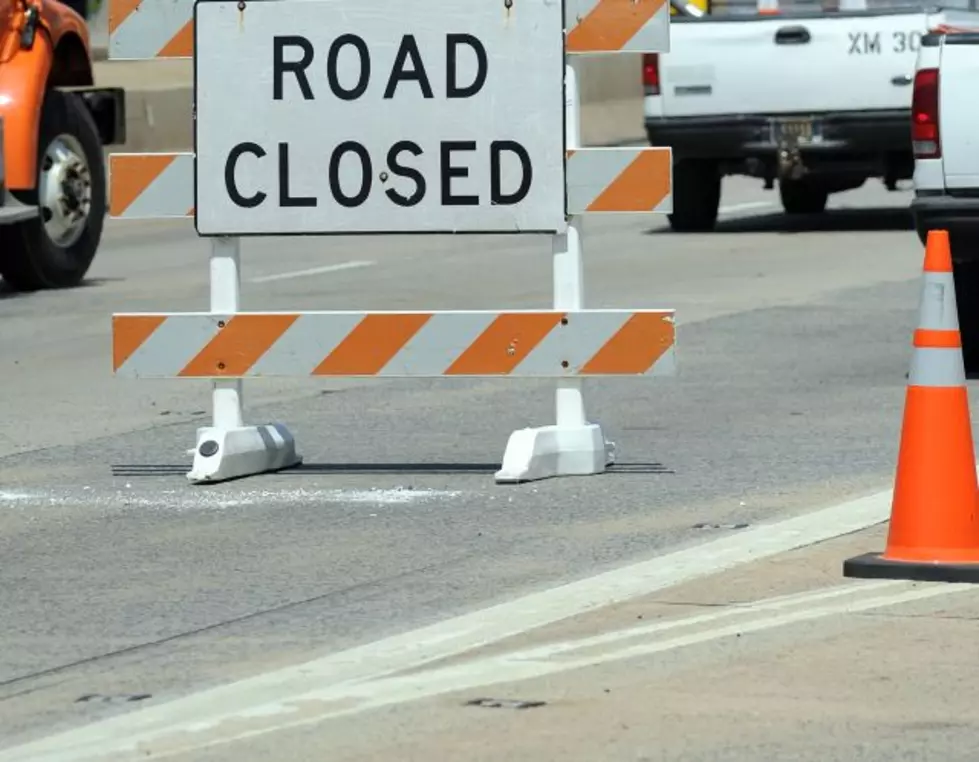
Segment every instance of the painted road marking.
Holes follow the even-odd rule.
[[[12,757],[0,753],[1,762],[30,759],[39,762],[56,759],[71,762],[92,759],[91,755],[113,751],[141,751],[135,745],[152,743],[153,759],[164,759],[280,731],[304,727],[382,707],[490,685],[532,679],[563,672],[690,647],[714,641],[840,615],[853,614],[976,589],[970,584],[918,584],[894,580],[863,581],[775,598],[591,638],[556,643],[486,657],[468,662],[405,675],[384,675],[315,688],[277,700],[255,705],[221,718],[230,724],[224,728],[210,717],[188,717],[179,725],[131,740],[123,747],[84,748],[66,743],[64,752],[46,758],[42,749],[21,748],[26,756]],[[733,617],[741,617],[736,623],[696,629],[696,625]],[[618,648],[595,652],[594,647],[625,640],[632,641]],[[687,629],[693,632],[657,638],[654,634]],[[240,729],[246,715],[249,730]]]
[[[719,210],[719,214],[730,214],[759,209],[763,209],[772,208],[776,206],[773,202],[757,201],[759,202],[746,202],[723,206]]]
[[[19,509],[32,512],[43,511],[45,507],[77,507],[164,511],[178,513],[199,511],[294,505],[360,505],[375,508],[454,499],[464,494],[460,491],[451,490],[399,488],[341,489],[272,488],[207,491],[173,489],[157,490],[137,489],[130,481],[125,487],[112,490],[85,486],[78,489],[44,490],[0,490],[0,509]],[[135,482],[145,476],[153,476],[157,471],[133,466],[127,475]]]
[[[223,723],[234,725],[245,715],[252,724],[261,714],[265,733],[289,726],[295,711],[290,702],[302,696],[353,681],[362,681],[417,667],[466,652],[556,622],[775,555],[854,532],[888,520],[893,491],[889,490],[772,524],[763,525],[574,582],[302,664],[193,694],[164,704],[151,706],[0,753],[0,762],[85,762],[106,754],[131,752],[150,743],[155,751],[164,737],[187,732],[213,732]],[[226,727],[224,740],[234,740],[234,731]]]
[[[294,697],[296,703],[303,702],[304,711],[316,713],[313,702],[322,705],[322,713],[289,722],[288,726],[269,729],[253,726],[263,721],[252,716],[252,730],[237,733],[235,738],[224,738],[198,745],[164,748],[162,758],[189,751],[244,740],[271,732],[310,725],[383,707],[480,687],[531,679],[674,650],[833,616],[858,613],[916,601],[975,590],[972,584],[934,584],[923,586],[901,581],[887,581],[869,586],[854,586],[816,591],[811,597],[801,596],[795,603],[797,610],[769,615],[757,615],[772,607],[764,600],[728,613],[743,614],[747,611],[757,613],[738,622],[666,638],[651,638],[648,634],[625,631],[616,635],[633,639],[645,635],[638,642],[616,649],[569,658],[554,659],[594,645],[589,640],[556,644],[488,657],[470,662],[423,672],[348,683]],[[663,624],[663,629],[679,629],[694,623],[681,619]],[[848,596],[848,599],[815,606],[806,606],[822,599]],[[895,587],[895,592],[879,595],[873,594],[886,587]],[[701,619],[720,618],[704,615]]]
[[[250,280],[251,283],[265,283],[325,274],[355,269],[367,268],[377,264],[371,261],[349,261],[341,263],[319,267],[264,276],[257,277]]]

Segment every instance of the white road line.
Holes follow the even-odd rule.
[[[667,638],[643,638],[638,643],[614,650],[588,654],[575,659],[551,660],[552,652],[562,653],[575,644],[556,643],[562,650],[546,647],[498,655],[424,672],[345,684],[295,697],[296,703],[302,702],[307,716],[291,720],[289,728],[305,726],[382,707],[465,690],[530,679],[668,651],[837,615],[857,613],[947,595],[976,590],[975,585],[936,583],[924,586],[906,582],[890,583],[898,586],[897,591],[883,595],[867,595],[882,587],[855,585],[843,592],[859,594],[848,599],[819,606],[801,606],[826,597],[824,593],[831,592],[841,596],[838,589],[816,591],[810,602],[801,597],[794,611],[766,616],[757,615],[734,623]],[[206,742],[203,746],[175,747],[163,753],[161,758],[196,749],[228,743],[228,739]],[[259,727],[237,732],[236,742],[272,731]],[[308,716],[313,701],[322,706],[319,716]],[[763,612],[766,602],[762,601],[755,605]],[[674,623],[679,626],[689,623],[681,619]],[[255,716],[256,725],[262,720]]]
[[[772,202],[759,201],[757,202],[747,202],[723,206],[719,208],[719,214],[728,214],[735,213],[757,209],[764,209],[776,207],[776,204]]]
[[[264,283],[305,277],[368,267],[374,266],[375,262],[369,261],[349,261],[347,262],[302,270],[257,277],[250,280],[251,283]]]
[[[261,722],[266,733],[295,722],[293,699],[347,682],[374,679],[455,655],[580,614],[646,595],[684,582],[860,530],[885,521],[889,516],[892,494],[890,490],[772,524],[761,525],[645,561],[531,595],[302,664],[200,692],[171,702],[144,708],[0,753],[0,762],[84,762],[111,753],[131,753],[138,748],[153,748],[155,756],[160,740],[183,733],[201,733],[200,744],[211,743],[217,735],[240,733],[242,720]]]

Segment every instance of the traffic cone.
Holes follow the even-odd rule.
[[[947,230],[932,230],[927,238],[918,329],[914,333],[913,354],[906,396],[896,477],[886,549],[882,554],[865,554],[844,561],[844,577],[877,578],[956,582],[979,582],[979,493],[950,252]]]

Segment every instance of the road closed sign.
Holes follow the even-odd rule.
[[[402,0],[280,0],[276,2],[211,0],[195,4],[196,224],[200,235],[244,235],[459,232],[560,232],[565,229],[564,74],[563,14],[561,0],[441,0],[419,3]]]

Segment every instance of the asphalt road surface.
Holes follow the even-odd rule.
[[[679,375],[668,379],[591,381],[586,386],[588,412],[618,445],[619,464],[607,475],[499,487],[492,480],[511,430],[553,422],[553,391],[548,383],[501,381],[258,381],[245,384],[248,422],[282,421],[292,429],[306,464],[297,470],[207,488],[185,482],[196,427],[208,421],[209,387],[205,381],[119,381],[110,374],[110,316],[113,312],[207,310],[207,248],[188,223],[112,224],[87,286],[70,292],[16,295],[0,291],[0,634],[0,749],[121,712],[304,661],[657,555],[664,551],[891,485],[923,254],[907,215],[908,192],[887,193],[877,182],[831,200],[832,211],[818,218],[788,220],[760,184],[728,179],[718,231],[707,235],[672,235],[663,219],[628,217],[590,221],[585,228],[586,306],[677,308]],[[243,245],[243,306],[248,310],[525,308],[550,306],[549,241],[538,238],[387,238],[246,240]]]

